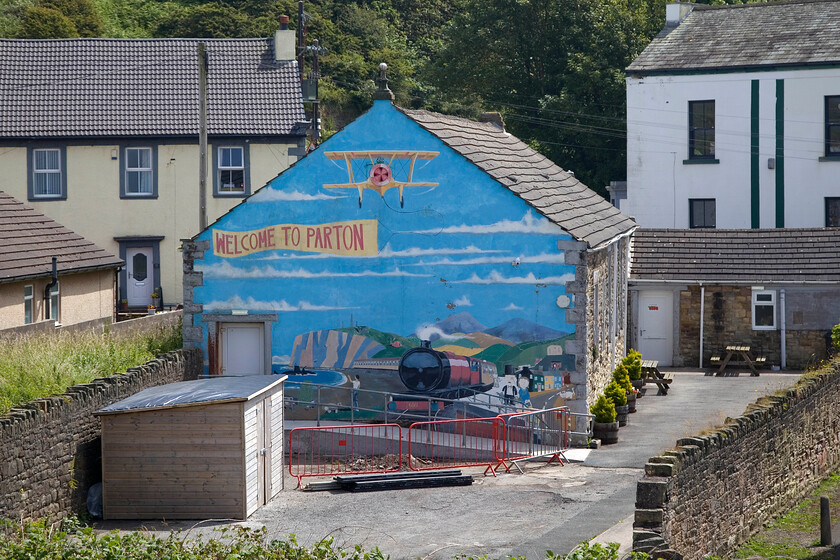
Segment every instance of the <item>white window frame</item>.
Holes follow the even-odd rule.
[[[148,197],[154,195],[154,153],[151,147],[142,146],[138,147],[134,146],[124,148],[125,166],[125,196]],[[144,174],[148,174],[148,179],[149,191],[131,191],[129,178],[131,173]],[[138,151],[145,151],[148,153],[149,167],[129,167],[129,157],[128,155],[131,150]]]
[[[219,146],[217,150],[217,163],[218,191],[221,194],[243,194],[246,192],[245,177],[245,149],[241,146]],[[242,188],[228,188],[221,178],[224,171],[242,171]],[[222,164],[223,160],[223,150],[239,150],[241,165],[236,166],[232,165],[225,166]]]
[[[30,324],[34,322],[34,285],[24,285],[24,324]],[[27,313],[28,315],[28,321],[27,318]]]
[[[752,326],[753,330],[776,330],[777,300],[776,291],[772,290],[758,290],[754,289],[752,292],[751,306],[752,314]],[[772,307],[772,325],[757,325],[756,320],[756,307]],[[763,296],[769,296],[769,300],[760,300],[758,299]]]
[[[63,196],[63,185],[61,152],[61,148],[36,148],[32,150],[32,171],[33,175],[32,180],[32,193],[34,198],[54,198]],[[37,178],[44,175],[57,175],[59,188],[58,193],[38,193],[38,183]],[[39,169],[37,161],[39,152],[55,152],[57,156],[57,166],[54,168],[49,168]]]
[[[57,323],[60,323],[60,283],[57,281],[55,285],[50,289],[49,296],[50,309],[49,310],[49,316],[45,319],[53,320]]]

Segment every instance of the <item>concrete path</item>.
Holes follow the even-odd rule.
[[[394,560],[451,559],[457,554],[486,555],[490,559],[525,556],[530,560],[542,560],[546,550],[566,554],[582,541],[621,542],[623,551],[630,548],[636,485],[648,458],[674,446],[678,438],[688,436],[742,413],[747,404],[792,384],[799,375],[783,373],[764,373],[759,377],[707,377],[701,372],[677,371],[668,396],[657,396],[655,387],[638,401],[638,412],[630,416],[630,424],[620,430],[619,443],[593,451],[571,450],[569,456],[583,462],[566,465],[531,463],[525,467],[526,474],[504,474],[494,478],[481,476],[481,470],[475,471],[476,484],[466,487],[360,493],[294,491],[296,481],[287,478],[287,489],[269,504],[256,512],[244,525],[268,528],[269,538],[283,538],[293,532],[300,543],[310,545],[329,535],[345,549],[360,543],[366,550],[377,546]],[[192,527],[195,522],[161,525],[145,522],[142,527],[164,529]],[[101,523],[102,528],[132,529],[140,523]]]

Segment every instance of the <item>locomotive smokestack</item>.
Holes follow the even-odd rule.
[[[424,348],[431,348],[431,341],[429,340],[422,340],[421,343],[421,347]]]

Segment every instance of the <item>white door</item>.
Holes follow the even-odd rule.
[[[659,365],[666,366],[672,365],[673,347],[673,292],[665,291],[641,291],[639,295],[639,326],[638,349],[645,360],[659,360]]]
[[[261,375],[266,373],[264,367],[265,362],[264,349],[263,323],[223,323],[221,327],[222,375]]]
[[[126,295],[128,306],[141,306],[145,307],[152,303],[151,295],[154,290],[153,257],[153,250],[150,246],[140,248],[126,248],[126,255],[127,278]]]

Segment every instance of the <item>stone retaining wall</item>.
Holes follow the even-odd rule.
[[[775,517],[795,506],[829,475],[840,467],[840,363],[836,363],[832,372],[803,379],[783,396],[763,397],[753,404],[743,416],[727,420],[724,427],[707,434],[679,440],[677,449],[651,459],[645,466],[645,477],[638,482],[633,543],[635,551],[651,553],[653,558],[701,559],[708,554],[730,559],[733,551]]]
[[[202,365],[201,350],[187,349],[164,354],[139,367],[85,384],[71,387],[63,394],[35,400],[0,416],[0,518],[13,520],[43,518],[56,519],[72,513],[84,512],[87,492],[91,485],[101,480],[100,422],[93,412],[148,387],[198,378]]]

